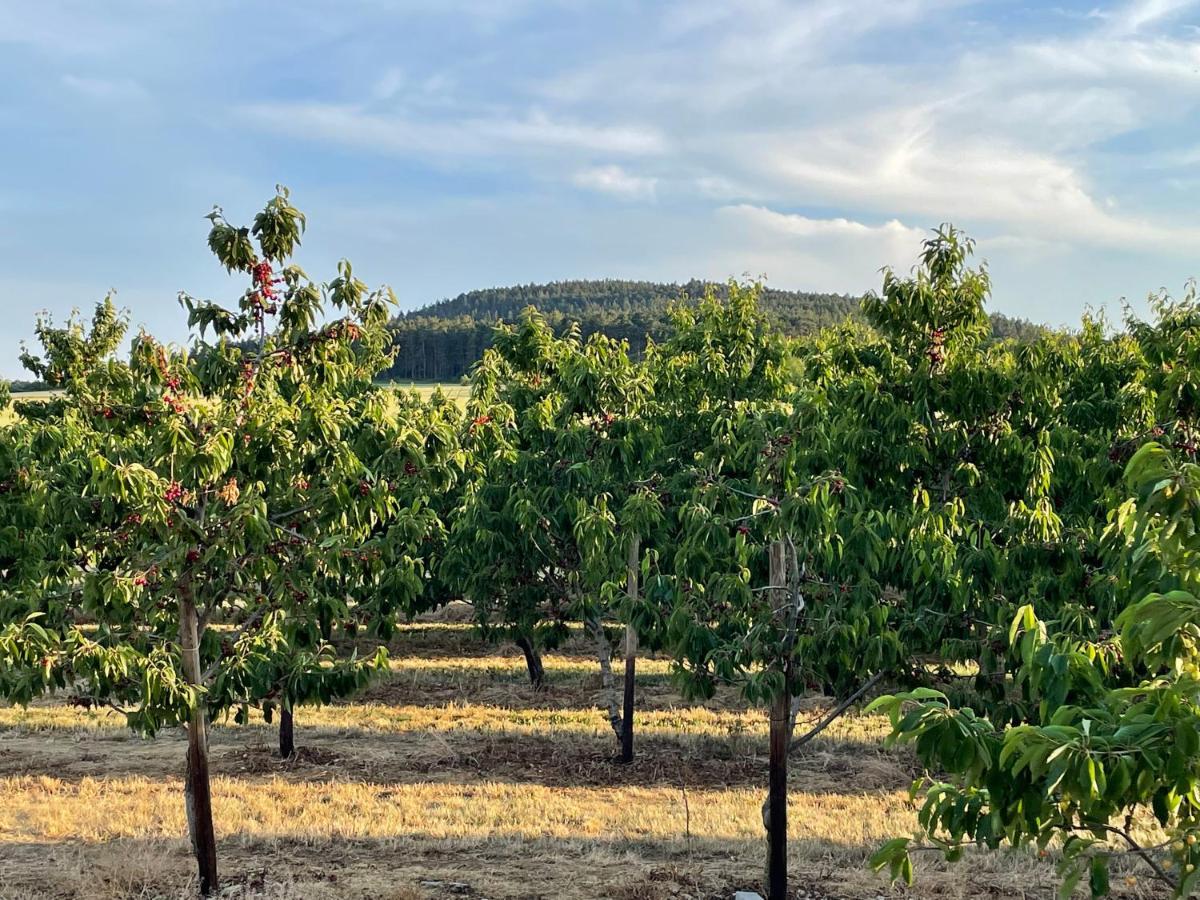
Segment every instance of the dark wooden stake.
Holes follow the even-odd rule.
[[[191,712],[187,728],[188,740],[185,800],[191,844],[198,868],[201,895],[208,896],[216,893],[219,887],[216,845],[213,823],[207,735],[206,708],[201,697]],[[193,599],[187,598],[180,601],[180,635],[183,669],[188,683],[197,687],[201,684],[199,618]]]
[[[294,717],[292,709],[285,707],[280,707],[279,737],[279,751],[282,759],[290,759],[295,753],[294,730]]]
[[[625,640],[625,665],[622,726],[621,733],[621,763],[631,763],[634,758],[634,727],[636,666],[639,647],[638,635],[635,626],[631,623],[626,625]],[[640,538],[635,534],[630,541],[627,563],[627,593],[631,607],[636,604],[639,589],[638,576],[640,557]]]

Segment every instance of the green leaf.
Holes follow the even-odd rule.
[[[1092,898],[1106,896],[1109,892],[1109,857],[1097,854],[1091,861],[1089,873],[1089,886]]]

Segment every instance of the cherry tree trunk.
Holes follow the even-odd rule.
[[[621,762],[626,763],[632,762],[634,757],[634,728],[636,668],[639,645],[638,635],[634,625],[631,623],[626,625],[625,640],[625,666],[623,704],[623,714],[621,732]],[[640,538],[635,534],[631,539],[627,563],[627,593],[631,607],[636,604],[638,596],[638,573],[640,554]]]
[[[601,681],[601,692],[607,711],[607,719],[619,744],[622,736],[622,718],[619,697],[612,672],[611,645],[602,623],[597,616],[587,618],[586,627],[588,632],[594,640],[600,669]]]
[[[523,652],[532,686],[537,690],[541,690],[545,685],[545,673],[540,655],[528,637],[522,636],[516,640],[516,644]]]
[[[790,736],[790,661],[784,663],[785,683],[772,702],[770,709],[769,755],[769,788],[766,821],[768,838],[767,886],[768,900],[786,900],[788,877],[787,850],[787,793],[788,747]],[[787,563],[786,544],[777,540],[770,547],[770,575],[772,603],[776,609],[781,609],[786,602]]]
[[[219,887],[215,835],[213,825],[205,701],[201,698],[192,709],[187,726],[188,741],[185,798],[190,840],[198,868],[200,892],[204,897],[215,894]],[[189,597],[180,601],[180,640],[184,675],[189,684],[197,686],[201,685],[199,620],[195,604]]]

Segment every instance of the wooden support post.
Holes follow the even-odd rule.
[[[625,640],[625,666],[622,727],[621,736],[621,762],[630,764],[634,757],[634,726],[636,666],[639,647],[639,640],[636,628],[631,622],[626,625]],[[634,534],[630,541],[627,563],[627,594],[631,608],[637,603],[639,589],[638,577],[640,560],[640,537]]]

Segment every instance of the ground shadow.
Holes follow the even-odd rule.
[[[681,787],[702,785],[709,790],[764,787],[767,768],[765,739],[744,736],[639,736],[635,761],[625,766],[616,761],[616,744],[611,735],[564,732],[523,733],[482,728],[435,731],[385,732],[350,729],[304,729],[297,729],[298,755],[289,761],[278,758],[273,733],[265,728],[214,728],[210,737],[213,775],[247,779],[277,778],[311,782],[338,780],[383,784],[492,781],[560,787]],[[47,776],[66,781],[112,777],[178,777],[187,745],[182,734],[170,730],[148,741],[120,731],[0,736],[0,777]],[[792,790],[848,796],[906,789],[918,771],[911,755],[885,750],[877,743],[821,736],[793,755],[790,768]]]
[[[451,839],[410,831],[379,840],[311,840],[294,836],[223,834],[218,843],[225,897],[294,900],[378,897],[394,900],[431,900],[454,896],[493,900],[665,900],[728,900],[734,890],[759,887],[765,850],[763,841],[694,839],[654,840],[513,839],[508,837]],[[191,859],[184,838],[170,840],[123,840],[70,846],[32,842],[6,844],[0,870],[0,899],[23,900],[27,898],[188,897],[194,889]],[[874,846],[848,845],[802,837],[791,840],[789,859],[795,900],[869,900],[892,894],[910,897],[1038,898],[1052,896],[1055,880],[1052,862],[1021,853],[977,857],[951,869],[938,862],[925,866],[914,889],[896,891],[864,865]]]

